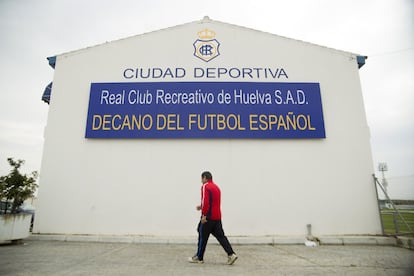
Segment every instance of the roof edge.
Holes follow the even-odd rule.
[[[56,61],[56,56],[50,56],[52,57],[47,57],[48,62],[50,66],[54,69],[55,69]]]
[[[360,69],[364,64],[365,66],[366,60],[367,58],[368,60],[368,56],[365,56],[357,55],[356,59],[358,64],[358,69]]]
[[[72,54],[92,48],[114,42],[121,41],[135,37],[140,36],[146,35],[152,33],[163,31],[187,25],[197,23],[195,24],[216,23],[226,25],[236,28],[239,28],[262,33],[270,35],[279,37],[285,39],[299,42],[318,47],[324,48],[330,50],[347,55],[352,55],[357,60],[358,64],[358,68],[361,68],[365,63],[367,56],[364,56],[351,52],[317,44],[313,43],[276,34],[267,31],[263,31],[243,26],[211,19],[209,16],[205,16],[200,20],[198,20],[189,22],[160,29],[146,32],[139,34],[133,35],[118,39],[113,40],[82,48],[66,52],[52,56],[47,58],[49,61],[49,65],[53,68],[55,68],[56,61],[56,57],[59,56]]]

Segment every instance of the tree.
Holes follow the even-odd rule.
[[[22,174],[19,170],[24,163],[24,160],[18,160],[16,161],[12,158],[8,158],[7,160],[9,164],[12,168],[9,174],[5,176],[0,176],[0,200],[4,199],[8,202],[12,202],[11,213],[17,213],[19,208],[23,203],[27,199],[33,196],[35,191],[38,186],[36,182],[38,175],[37,171],[32,172],[30,175]],[[7,203],[5,208],[4,213],[6,213],[7,209]]]

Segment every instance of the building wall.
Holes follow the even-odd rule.
[[[381,230],[374,184],[372,177],[374,171],[370,148],[369,136],[355,55],[261,32],[214,21],[200,21],[105,44],[57,56],[53,88],[45,137],[36,220],[34,232],[67,234],[166,235],[172,236],[195,235],[199,214],[195,209],[200,199],[200,173],[209,169],[222,191],[223,224],[228,235],[306,235],[306,224],[312,224],[314,235],[367,234],[379,234]],[[320,82],[326,139],[85,139],[85,130],[91,82],[137,82],[142,80],[124,80],[123,69],[138,67],[184,67],[190,71],[195,67],[284,67],[289,79],[261,79],[253,81],[300,82]],[[197,38],[197,32],[205,28],[213,29],[220,44],[220,56],[207,63],[193,56],[193,43]],[[190,75],[178,81],[236,81],[228,76],[218,79],[196,79]],[[177,81],[172,79],[143,81]]]

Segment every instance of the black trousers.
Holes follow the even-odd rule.
[[[203,260],[204,254],[210,234],[212,234],[218,241],[228,255],[234,254],[234,252],[230,243],[224,233],[221,220],[209,220],[203,224],[199,223],[197,228],[198,232],[198,246],[197,255],[199,260]]]

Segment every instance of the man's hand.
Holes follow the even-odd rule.
[[[202,223],[200,224],[204,224],[208,221],[207,220],[206,216],[202,216],[200,222]]]
[[[201,205],[197,205],[199,206],[196,206],[196,210],[199,210],[197,211],[201,210]]]

